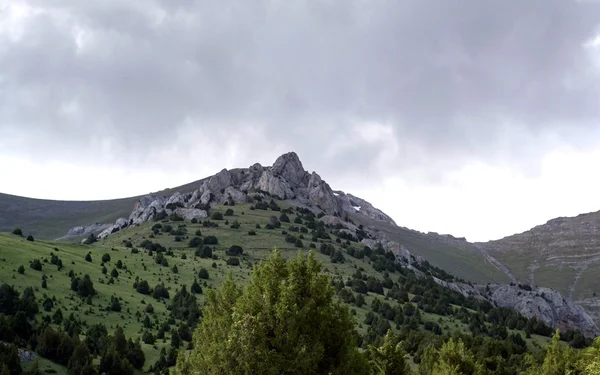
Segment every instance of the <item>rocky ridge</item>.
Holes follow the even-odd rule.
[[[290,152],[279,157],[271,167],[265,167],[257,163],[247,168],[229,170],[225,169],[206,179],[198,189],[188,192],[177,192],[167,198],[156,194],[147,195],[137,201],[129,217],[119,219],[112,225],[103,229],[97,237],[104,238],[129,226],[136,226],[149,220],[157,213],[164,211],[168,215],[175,213],[187,220],[205,218],[207,214],[206,209],[217,203],[223,204],[228,202],[245,203],[252,199],[252,195],[270,196],[274,198],[285,200],[331,215],[341,216],[345,214],[361,215],[395,225],[394,221],[387,215],[363,199],[339,191],[334,192],[329,185],[315,172],[310,173],[305,171],[296,153]]]
[[[471,296],[475,298],[489,301],[494,306],[513,308],[527,318],[536,317],[548,325],[562,330],[579,329],[583,335],[589,338],[593,338],[600,335],[600,331],[596,325],[593,318],[579,305],[572,300],[563,296],[556,290],[544,287],[531,287],[531,290],[525,289],[515,284],[503,284],[499,285],[489,284],[485,285],[456,282],[449,282],[433,277],[438,284],[462,294],[467,297]],[[372,247],[381,244],[385,249],[394,253],[398,261],[422,277],[426,276],[416,265],[426,260],[412,254],[405,246],[393,241],[388,241],[384,239],[365,239],[361,242],[367,246]]]

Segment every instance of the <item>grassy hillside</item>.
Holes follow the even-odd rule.
[[[97,223],[112,223],[120,217],[128,217],[132,210],[135,202],[141,196],[110,200],[86,201],[64,201],[37,199],[4,194],[0,193],[0,232],[7,232],[16,227],[20,228],[26,233],[42,239],[54,239],[65,235],[72,227]],[[184,191],[192,190],[200,185],[203,180],[199,180],[188,184],[158,192],[158,194],[170,195],[179,190]]]
[[[188,291],[195,278],[204,290],[217,288],[229,271],[240,285],[250,281],[253,266],[267,257],[273,247],[281,248],[285,257],[294,257],[300,249],[307,251],[312,241],[306,221],[299,225],[294,223],[298,213],[288,215],[292,223],[280,222],[281,228],[267,229],[271,216],[279,217],[280,212],[257,210],[251,210],[249,205],[235,205],[233,215],[211,221],[219,227],[208,227],[198,223],[174,221],[149,222],[114,234],[92,245],[85,245],[36,240],[32,242],[11,234],[0,234],[0,283],[8,283],[20,291],[29,286],[34,288],[40,306],[39,321],[44,316],[52,317],[59,308],[65,318],[72,313],[76,321],[82,321],[81,333],[85,334],[88,327],[96,323],[104,323],[111,334],[118,325],[122,327],[126,336],[138,341],[146,331],[158,336],[161,327],[168,323],[171,313],[170,308],[173,298],[182,285],[187,285]],[[356,318],[356,324],[364,345],[377,339],[386,326],[405,335],[413,331],[427,336],[411,336],[414,340],[469,332],[482,329],[493,337],[496,327],[483,313],[476,314],[477,305],[459,296],[446,293],[433,285],[427,288],[408,271],[396,269],[376,270],[374,264],[386,258],[382,255],[360,256],[349,255],[362,247],[355,243],[337,242],[335,236],[329,232],[330,239],[315,240],[316,254],[327,272],[339,283],[336,288],[340,297],[346,299]],[[76,276],[89,275],[98,294],[89,301],[79,298],[71,289],[71,271]],[[159,359],[161,349],[171,347],[171,337],[168,329],[163,339],[157,339],[154,345],[141,343],[146,359],[144,366],[145,371]],[[152,288],[163,282],[170,295],[168,299],[158,299],[139,293],[134,287],[134,282],[147,281]],[[197,236],[202,240],[215,235],[219,244],[208,245],[212,251],[212,258],[197,256],[198,247],[189,247],[189,240]],[[348,282],[356,279],[358,269],[369,286],[374,279],[377,285],[386,284],[380,291],[357,292]],[[167,252],[160,252],[168,265],[157,264],[158,251],[151,252],[140,246],[145,240],[162,245]],[[418,315],[403,309],[407,301],[389,294],[392,286],[406,292],[406,298],[411,299]],[[548,343],[548,338],[534,334],[526,340],[529,350],[536,350]],[[384,318],[382,310],[373,306],[385,303],[396,312],[397,318]],[[319,249],[323,245],[328,245],[342,256],[335,264],[333,256],[322,253]],[[243,255],[236,257],[228,256],[227,252],[234,244],[243,247]],[[55,300],[53,308],[47,312],[41,309],[42,302],[49,298]],[[121,312],[107,310],[115,296],[121,304]],[[302,240],[302,245],[289,242],[282,230]],[[33,270],[28,264],[38,258],[43,266],[41,271]],[[476,316],[483,317],[483,326],[468,322]],[[505,334],[518,333],[525,339],[526,332],[508,328]],[[239,266],[227,265],[228,258],[235,258],[241,261]],[[60,270],[52,261],[52,255],[59,258],[63,266]],[[201,279],[199,273],[202,268],[208,271],[209,279]],[[364,297],[364,305],[353,302],[360,294]],[[202,307],[204,294],[197,294],[198,305]],[[230,207],[222,206],[212,210],[224,213]],[[47,276],[47,288],[42,288],[42,276]],[[24,265],[24,274],[19,274],[18,267]],[[102,262],[102,257],[108,254],[110,261]],[[149,304],[154,308],[151,314],[146,309]],[[171,322],[171,328],[178,326],[178,322]],[[110,276],[115,269],[119,276]],[[234,223],[239,224],[239,228],[231,228]],[[445,313],[436,313],[436,309],[442,309]],[[85,261],[88,253],[92,261]],[[153,230],[158,223],[162,228]],[[119,260],[123,267],[116,267]]]

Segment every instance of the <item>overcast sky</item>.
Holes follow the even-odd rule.
[[[211,1],[172,0],[0,0],[0,192],[51,199],[102,199],[136,195],[196,180],[226,168],[249,166],[255,162],[269,166],[281,152],[297,151],[307,170],[316,171],[333,187],[361,196],[391,215],[399,225],[419,230],[449,233],[478,241],[494,239],[529,229],[554,217],[600,210],[600,5],[597,1],[539,0],[518,1],[444,0],[329,0],[317,1],[249,0]]]

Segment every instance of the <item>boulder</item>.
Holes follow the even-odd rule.
[[[165,206],[171,205],[175,205],[179,207],[181,207],[185,205],[185,196],[178,192],[176,192],[165,202]]]

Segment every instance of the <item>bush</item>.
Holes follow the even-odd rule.
[[[196,249],[195,254],[195,256],[197,256],[201,258],[212,258],[212,248],[208,246],[203,246],[205,247]]]
[[[42,264],[39,259],[34,259],[30,264],[30,268],[31,268],[37,271],[41,271],[42,269]]]
[[[240,225],[238,221],[236,221],[238,220],[234,221],[230,227],[230,228],[235,229],[239,229],[240,227]]]
[[[227,216],[233,216],[234,214],[234,213],[233,209],[230,208],[226,210],[224,215]]]
[[[226,264],[232,266],[238,266],[240,265],[240,261],[239,258],[235,257],[230,257],[226,260]]]
[[[20,274],[24,274],[25,270],[24,266],[22,265],[20,265],[18,269],[18,273]]]
[[[279,218],[279,219],[281,222],[285,222],[289,223],[290,221],[289,217],[284,213],[282,213]]]
[[[256,232],[254,230],[250,230],[248,233],[248,235],[252,235],[250,236],[256,235]]]
[[[203,268],[201,268],[198,275],[200,279],[209,279],[209,274],[207,269]]]
[[[12,234],[20,236],[23,236],[23,233],[21,229],[19,228],[15,228],[14,230],[13,228]]]
[[[142,336],[142,340],[145,344],[152,345],[155,343],[155,339],[152,333],[146,330],[143,334]]]
[[[208,236],[206,236],[203,240],[203,244],[208,245],[214,245],[218,244],[218,240],[216,236],[212,235]]]
[[[26,239],[28,241],[32,242],[34,241],[34,237],[32,235],[28,235]]]
[[[203,244],[203,242],[202,238],[198,237],[195,237],[189,240],[191,241],[188,242],[188,246],[194,248],[199,246]]]
[[[211,219],[216,220],[223,220],[223,214],[220,212],[216,211],[211,215]]]
[[[237,245],[233,245],[227,250],[226,251],[226,255],[231,256],[238,256],[243,254],[243,249],[241,246]]]
[[[110,254],[106,253],[102,256],[102,262],[105,263],[110,262],[111,259]]]
[[[87,255],[86,253],[85,260],[88,262],[92,262],[92,258],[90,253],[88,253]]]
[[[195,235],[199,237],[203,236],[202,235],[201,230],[196,230]]]
[[[137,286],[136,284],[135,287],[137,292],[142,294],[147,295],[151,293],[151,290],[149,284],[146,280],[144,280],[137,282]]]

